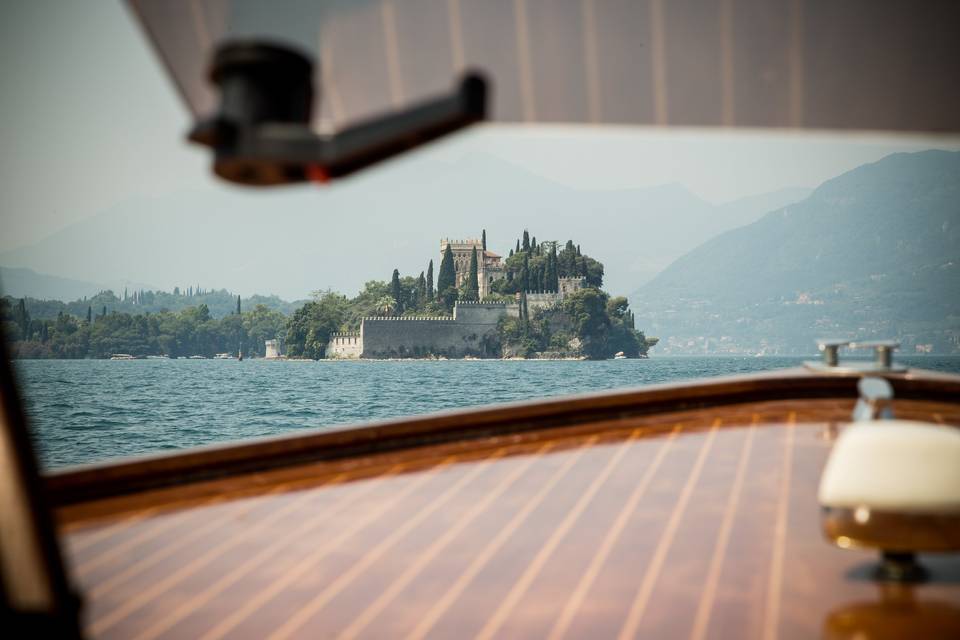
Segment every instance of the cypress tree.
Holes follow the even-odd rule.
[[[455,288],[456,278],[452,250],[448,244],[444,252],[437,279],[437,296],[442,297],[447,294],[448,290]]]
[[[530,249],[534,252],[536,252],[537,248],[537,244],[535,236],[533,236],[530,243]]]
[[[88,325],[92,323],[92,306],[88,305],[87,318],[87,323]]]
[[[475,301],[479,300],[478,258],[476,246],[474,246],[472,250],[469,271],[467,282],[467,299]]]
[[[530,248],[530,237],[528,231],[524,229],[523,236],[523,241],[522,248],[524,252],[528,252]]]
[[[487,249],[487,241],[485,228],[482,232],[482,247],[485,252]]]
[[[554,291],[558,291],[558,281],[555,248],[552,252],[547,254],[545,274],[545,290]]]
[[[398,269],[394,269],[391,282],[391,293],[396,303],[396,312],[398,316],[402,313],[402,291],[400,282]]]
[[[25,304],[25,298],[21,298],[18,304],[17,317],[17,323],[19,326],[22,338],[27,339],[28,337],[30,321],[28,312],[27,312]]]
[[[520,275],[521,283],[521,290],[525,292],[529,289],[529,254],[524,252],[523,262]]]
[[[425,275],[423,271],[421,271],[417,280],[417,288],[416,288],[418,307],[420,302],[426,298],[426,280]]]
[[[241,301],[239,293],[237,296],[236,305],[236,313],[238,316],[241,315]]]
[[[433,263],[432,258],[429,263],[426,275],[426,300],[433,300],[434,296],[434,288]]]
[[[509,257],[512,257],[514,254],[514,250],[512,249],[510,249],[508,258]]]
[[[520,245],[520,241],[518,238],[516,245],[514,253],[520,253],[521,248]]]
[[[103,304],[101,317],[105,317],[107,313],[107,309],[105,304],[104,306]]]

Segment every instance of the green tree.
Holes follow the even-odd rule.
[[[545,290],[557,292],[559,288],[556,247],[555,249],[555,245],[547,255],[544,280],[545,280]]]
[[[483,229],[482,234],[482,247],[483,251],[487,251],[487,242],[486,231],[487,230]]]
[[[433,263],[432,258],[429,263],[426,275],[426,296],[425,296],[427,300],[434,300],[434,284]]]
[[[456,299],[456,276],[453,258],[452,250],[449,243],[445,249],[441,263],[437,280],[437,294],[444,307],[451,309]]]
[[[21,339],[28,339],[29,335],[30,319],[29,313],[27,311],[25,298],[21,298],[18,304],[17,312],[16,323],[20,331],[20,335]]]
[[[382,296],[377,305],[377,310],[379,314],[385,317],[392,316],[395,314],[397,302],[393,296]]]
[[[237,295],[236,302],[236,315],[241,315],[241,300],[240,295]]]
[[[394,269],[393,271],[391,283],[391,294],[395,301],[398,314],[402,313],[403,309],[404,297],[400,281],[400,277],[398,269]]]
[[[581,341],[583,354],[592,359],[599,359],[609,357],[607,341],[609,336],[611,324],[607,311],[608,295],[598,289],[588,288],[574,293],[564,300],[563,309],[571,321],[575,334]]]
[[[522,248],[523,252],[529,252],[530,248],[530,237],[528,231],[525,229],[523,232],[522,239],[523,237]]]
[[[288,323],[286,338],[287,351],[290,356],[318,359],[325,356],[326,347],[329,342],[331,333],[339,331],[347,318],[348,301],[344,296],[330,292],[322,292],[295,312]]]
[[[92,324],[92,306],[88,305],[87,310],[87,325]]]
[[[464,286],[465,296],[465,300],[476,301],[479,299],[478,257],[476,247],[473,247],[471,255],[468,277]]]
[[[417,279],[416,290],[418,301],[417,307],[419,307],[421,302],[429,299],[427,295],[426,279],[423,271],[421,271]]]

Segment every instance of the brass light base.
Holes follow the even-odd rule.
[[[873,572],[874,579],[883,582],[914,583],[924,582],[928,576],[927,571],[916,560],[915,552],[944,552],[960,550],[960,514],[943,514],[935,515],[894,513],[870,510],[863,507],[855,508],[838,508],[824,507],[822,513],[823,530],[827,538],[842,548],[876,548],[882,550],[882,559]]]
[[[822,511],[823,531],[827,538],[842,548],[876,548],[895,553],[934,552],[960,551],[960,513],[930,514],[898,513],[871,510],[864,507],[852,508],[824,507]]]

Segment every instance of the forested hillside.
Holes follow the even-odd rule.
[[[952,353],[960,347],[960,152],[929,151],[911,154],[895,154],[827,181],[801,202],[771,212],[753,224],[721,234],[676,261],[632,297],[639,314],[653,330],[676,336],[675,345],[693,340],[692,350],[708,349],[710,339],[717,349],[725,336],[728,344],[784,352],[809,352],[816,336],[863,336],[899,338],[909,347]]]

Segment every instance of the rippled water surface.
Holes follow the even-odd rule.
[[[16,365],[32,426],[45,466],[53,467],[200,445],[218,441],[236,440],[325,426],[431,412],[451,408],[505,402],[695,378],[767,370],[799,365],[803,358],[665,357],[652,359],[590,362],[562,361],[387,361],[342,362],[174,360],[94,361],[19,361]],[[911,366],[960,373],[959,357],[901,358]]]

